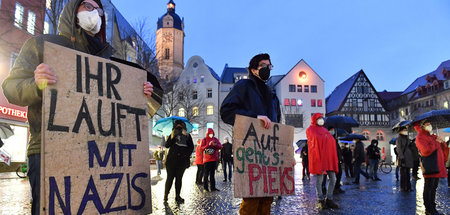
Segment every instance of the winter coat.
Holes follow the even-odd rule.
[[[367,147],[367,155],[368,159],[370,159],[379,160],[381,156],[380,157],[380,152],[379,148],[375,145],[372,144]]]
[[[201,149],[201,141],[200,144],[197,144],[196,149],[195,165],[203,165],[203,153]]]
[[[417,147],[415,143],[415,139],[411,141],[410,144],[410,149],[412,153],[414,162],[418,162],[420,158],[419,152]]]
[[[233,160],[232,156],[233,152],[232,147],[233,147],[231,143],[227,142],[223,144],[222,143],[222,148],[223,147],[221,151],[221,159],[224,161],[231,161]]]
[[[169,148],[169,153],[168,151],[166,162],[166,166],[169,168],[183,167],[186,168],[190,166],[190,158],[192,153],[194,149],[194,147],[191,135],[189,134],[183,135],[185,134],[180,134],[178,135],[174,135],[173,138],[171,134],[165,144],[165,148]]]
[[[22,47],[20,52],[11,70],[9,75],[2,84],[3,92],[9,103],[21,106],[28,106],[28,112],[27,117],[30,128],[30,138],[27,152],[27,156],[40,153],[41,145],[41,139],[42,91],[38,89],[34,81],[34,71],[39,64],[43,63],[43,49],[44,41],[50,42],[79,51],[106,58],[110,58],[112,50],[108,43],[104,42],[104,47],[97,53],[90,53],[86,36],[83,30],[76,25],[77,13],[77,9],[83,0],[73,0],[66,3],[60,17],[58,27],[59,35],[41,35],[33,37],[27,40]],[[102,16],[102,26],[100,31],[97,35],[100,37],[102,41],[106,41],[105,30],[105,16]],[[101,1],[96,1],[102,9]]]
[[[308,156],[308,146],[304,146],[301,151],[301,154],[302,162],[304,165],[308,165],[309,167]]]
[[[214,136],[214,132],[213,129],[209,128],[208,129],[206,136],[202,141],[201,146],[201,150],[203,153],[203,163],[205,163],[219,160],[219,150],[222,149],[222,146],[219,140],[216,138],[215,137],[211,138],[210,139],[209,134],[213,134]],[[216,144],[214,147],[213,143],[217,143]]]
[[[397,139],[396,140],[397,151],[398,155],[399,165],[401,167],[412,168],[414,165],[414,161],[413,152],[411,149],[411,143],[407,136],[405,135],[399,134]]]
[[[352,162],[352,153],[351,149],[346,147],[346,149],[345,147],[342,151],[343,156],[343,160],[345,164],[351,164]]]
[[[364,144],[360,141],[359,141],[355,143],[355,146],[353,154],[353,158],[355,159],[355,163],[360,164],[362,164],[366,159],[365,160]]]
[[[328,171],[338,172],[338,162],[336,144],[335,140],[328,130],[325,127],[317,125],[317,119],[323,116],[319,113],[315,113],[311,118],[311,124],[306,131],[307,138],[308,142],[308,152],[309,170],[311,174],[319,175],[324,174]]]
[[[417,132],[416,141],[416,145],[419,150],[420,154],[424,157],[431,155],[437,149],[437,154],[438,168],[440,172],[435,174],[429,175],[423,175],[424,178],[443,178],[447,177],[447,174],[445,166],[445,162],[447,161],[449,153],[449,149],[445,143],[440,143],[436,141],[437,135],[431,135],[428,131],[424,130],[420,127],[419,123],[414,124],[414,128]],[[400,153],[400,150],[397,151]]]
[[[250,117],[255,118],[259,115],[263,115],[268,117],[272,122],[279,122],[281,114],[280,108],[279,101],[275,93],[272,92],[268,86],[266,86],[266,92],[260,92],[260,91],[257,85],[262,81],[252,75],[250,75],[248,79],[243,79],[237,82],[225,98],[221,106],[220,110],[220,114],[223,121],[228,124],[233,125],[235,120],[235,115],[238,114]],[[263,93],[270,95],[271,99],[270,105],[264,99]]]
[[[165,151],[163,150],[156,150],[153,155],[153,158],[156,160],[163,160],[165,155]]]

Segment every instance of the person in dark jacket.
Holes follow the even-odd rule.
[[[370,172],[369,174],[374,181],[380,181],[382,180],[378,178],[377,174],[379,161],[381,157],[380,154],[380,150],[378,147],[378,140],[374,139],[372,139],[371,143],[372,144],[367,147],[367,154],[370,167]]]
[[[215,173],[219,159],[219,150],[222,149],[222,145],[218,139],[214,137],[215,134],[212,128],[208,128],[206,136],[202,141],[201,146],[201,150],[203,153],[204,175],[204,189],[206,192],[211,191],[219,191],[215,185]]]
[[[396,156],[396,167],[395,172],[396,180],[399,181],[399,177],[400,167],[398,161],[399,161],[398,156],[397,147],[398,146],[394,147],[394,153]]]
[[[352,161],[352,156],[353,158],[352,152],[347,143],[346,144],[345,142],[344,147],[342,150],[343,158],[345,169],[346,178],[353,177],[354,177]]]
[[[413,159],[412,176],[412,180],[416,181],[420,179],[421,179],[418,175],[418,171],[420,164],[420,155],[417,147],[415,143],[415,139],[413,139],[412,141],[411,139],[410,148],[411,150],[413,155]]]
[[[353,184],[359,184],[360,182],[360,174],[364,176],[368,179],[370,178],[368,174],[362,170],[361,171],[361,166],[364,161],[365,163],[365,158],[364,145],[360,139],[354,139],[353,141],[355,144],[354,153],[353,151],[354,166],[355,182],[354,180]]]
[[[333,193],[336,194],[345,193],[345,191],[341,189],[342,168],[343,160],[342,151],[337,138],[336,128],[330,127],[328,129],[331,134],[334,138],[336,143],[336,148],[338,160],[338,167],[339,169],[337,174],[336,172],[336,181]],[[324,180],[323,185],[322,187],[325,188],[326,180]]]
[[[53,43],[82,52],[109,59],[112,53],[112,49],[106,41],[105,18],[100,0],[70,0],[65,5],[60,15],[58,26],[59,35],[38,35],[27,40],[24,44],[11,70],[9,75],[2,84],[3,92],[9,103],[21,106],[28,106],[28,112],[27,117],[30,128],[30,138],[27,150],[28,162],[29,165],[28,174],[32,192],[32,214],[39,214],[40,190],[41,119],[42,111],[42,90],[48,85],[52,85],[57,82],[57,78],[52,68],[48,65],[43,63],[43,51],[44,41]],[[148,82],[144,84],[144,94],[149,98],[153,91],[153,86]]]
[[[301,152],[302,166],[303,166],[302,175],[302,179],[303,181],[306,177],[307,180],[310,180],[309,164],[308,159],[308,146],[306,145],[302,148]]]
[[[400,169],[400,191],[405,192],[409,192],[414,190],[411,188],[410,175],[411,168],[413,167],[414,163],[413,153],[410,146],[411,142],[408,138],[408,129],[405,127],[399,129],[399,134],[396,140],[397,151]]]
[[[167,177],[165,185],[164,202],[167,202],[169,193],[173,183],[174,178],[175,180],[175,189],[176,195],[175,200],[179,203],[184,203],[184,199],[180,195],[182,184],[182,179],[184,172],[190,165],[190,157],[194,149],[193,141],[191,135],[187,133],[186,129],[186,125],[182,120],[178,120],[174,122],[173,130],[171,134],[168,138],[165,144],[165,147],[170,149],[167,156],[166,165]]]
[[[269,78],[272,67],[269,54],[258,54],[250,60],[248,69],[249,75],[249,79],[243,79],[238,81],[226,97],[223,102],[220,109],[220,114],[223,121],[228,124],[233,125],[237,114],[260,119],[263,122],[266,129],[270,127],[271,122],[279,122],[281,114],[279,101],[276,95],[265,83]],[[256,214],[269,215],[273,197],[260,197],[258,198],[243,198],[239,211],[240,214]]]
[[[229,140],[230,139],[229,137],[225,137],[224,139],[224,143],[222,144],[221,157],[222,165],[224,176],[224,177],[223,181],[226,182],[227,180],[227,174],[228,176],[228,181],[232,182],[231,181],[232,175],[233,156],[232,158],[233,152],[232,145]],[[227,172],[227,166],[228,168],[228,175]]]

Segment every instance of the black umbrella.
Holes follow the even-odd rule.
[[[402,127],[406,127],[412,122],[409,120],[403,120],[405,121],[401,121],[395,124],[392,128],[392,129],[394,132],[398,132],[400,128],[401,129]]]
[[[306,146],[307,142],[307,139],[301,139],[297,141],[296,144],[299,148],[304,148],[302,147]]]
[[[367,140],[365,136],[359,134],[351,133],[352,134],[348,134],[347,136],[340,138],[340,140],[349,141],[356,139],[363,140]]]
[[[389,143],[393,145],[396,145],[396,142],[397,138],[394,138],[390,140]]]
[[[337,136],[339,137],[343,137],[349,134],[348,132],[343,129],[339,128],[337,128]]]
[[[329,128],[331,127],[336,128],[340,128],[344,129],[348,132],[351,132],[351,128],[353,127],[357,127],[360,125],[356,120],[351,117],[346,116],[334,115],[336,116],[332,116],[325,118],[325,120],[324,127]]]
[[[446,109],[442,109],[444,110],[435,110],[424,113],[415,117],[409,125],[413,125],[417,122],[419,122],[425,119],[426,119],[431,122],[432,126],[436,128],[441,128],[450,127],[450,110]]]

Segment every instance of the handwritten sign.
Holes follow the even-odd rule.
[[[236,198],[247,197],[258,197],[290,195],[294,194],[294,166],[295,161],[294,157],[293,138],[294,127],[275,123],[271,123],[270,129],[264,129],[260,120],[239,115],[236,115],[234,126],[233,146],[234,160],[234,195]]]
[[[46,42],[44,46],[44,62],[52,67],[57,77],[57,83],[47,87],[43,93],[42,120],[41,187],[41,214],[103,214],[107,213],[128,214],[147,214],[151,212],[151,196],[148,142],[147,100],[143,93],[143,84],[146,79],[146,72],[135,68]]]

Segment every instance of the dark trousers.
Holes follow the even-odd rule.
[[[407,191],[411,190],[410,173],[410,168],[404,167],[400,167],[400,189],[403,191]]]
[[[232,165],[233,161],[231,159],[229,160],[222,159],[222,165],[224,176],[224,180],[228,179],[227,178],[227,174],[228,176],[229,181],[231,181],[232,175]],[[227,166],[228,168],[228,175],[227,172]]]
[[[309,168],[308,164],[309,166],[308,162],[302,162],[303,169],[302,171],[303,177],[302,175],[303,180],[306,176],[309,180],[310,176]]]
[[[216,189],[215,184],[215,172],[217,164],[217,162],[215,161],[210,161],[212,162],[208,162],[204,163],[204,170],[205,168],[204,177],[204,181],[203,181],[205,190],[208,190],[208,183],[209,181],[211,190]]]
[[[354,177],[354,171],[352,163],[345,163],[345,173],[347,178],[350,177]]]
[[[182,179],[184,172],[186,168],[184,167],[174,166],[176,167],[166,166],[167,176],[166,182],[165,185],[165,194],[164,198],[167,199],[167,197],[170,192],[171,187],[172,187],[173,181],[175,178],[175,185],[176,197],[179,197],[180,195],[182,184]]]
[[[355,181],[357,183],[359,183],[360,179],[360,174],[366,177],[367,178],[369,178],[369,176],[366,171],[361,170],[361,167],[362,163],[355,163],[354,165]]]
[[[448,187],[450,187],[450,168],[447,168],[448,180]]]
[[[36,154],[28,156],[28,172],[27,174],[29,178],[29,182],[31,186],[32,200],[32,207],[31,209],[32,215],[39,215],[40,213],[40,159],[40,154]]]
[[[396,165],[395,173],[397,181],[399,178],[399,174],[400,166]]]
[[[418,170],[420,163],[420,161],[418,160],[413,162],[415,163],[414,164],[412,170],[412,177],[414,178],[418,178]]]
[[[198,184],[202,183],[204,175],[204,167],[203,163],[202,165],[197,164],[197,170],[196,179],[196,183],[200,183]]]
[[[338,168],[339,172],[336,175],[336,182],[334,190],[339,190],[341,186],[340,181],[341,183],[342,171],[342,164],[340,164],[338,165],[339,169]]]
[[[423,196],[424,204],[426,211],[431,212],[437,211],[436,210],[436,205],[435,201],[437,188],[439,183],[439,178],[425,178],[425,183],[423,192]]]

